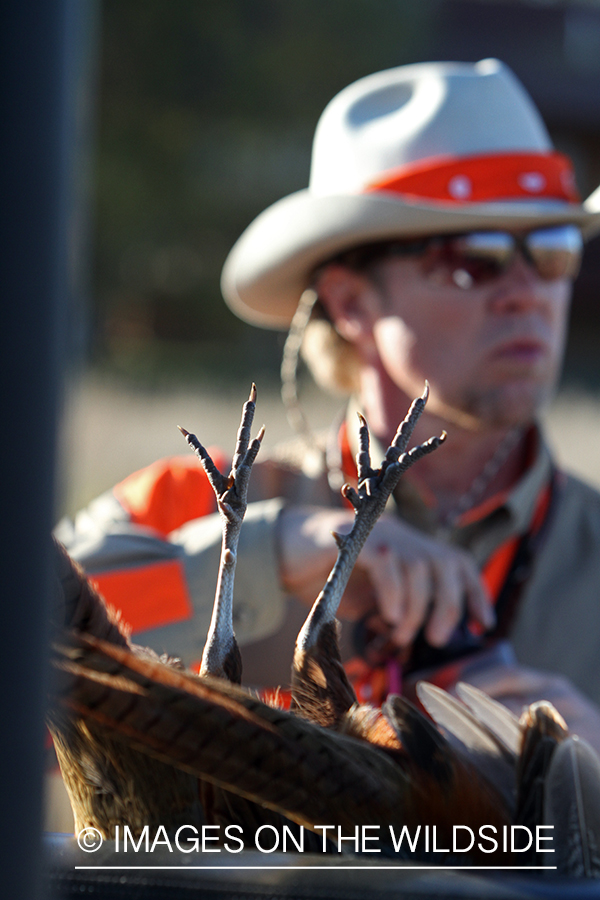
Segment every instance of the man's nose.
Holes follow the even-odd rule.
[[[491,308],[497,313],[516,313],[548,305],[550,301],[548,282],[541,278],[536,269],[534,264],[526,258],[521,250],[517,250],[512,261],[506,270],[494,285],[490,295]]]

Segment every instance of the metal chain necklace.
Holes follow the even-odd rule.
[[[440,517],[439,532],[450,532],[464,513],[473,508],[505,464],[512,451],[518,444],[523,434],[523,427],[517,426],[509,431],[500,442],[493,454],[473,481],[467,490],[460,497],[451,509],[444,516]]]

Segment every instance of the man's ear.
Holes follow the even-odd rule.
[[[372,339],[374,323],[380,313],[379,306],[379,297],[373,283],[364,275],[340,264],[332,263],[324,268],[317,280],[315,287],[319,297],[338,333],[348,341],[365,348]]]

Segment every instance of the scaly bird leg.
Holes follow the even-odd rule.
[[[413,402],[406,417],[399,427],[379,469],[372,469],[369,448],[369,431],[364,417],[360,416],[359,449],[357,456],[358,491],[346,484],[342,489],[342,494],[352,505],[355,511],[354,525],[348,535],[332,534],[338,546],[337,559],[323,589],[317,598],[297,638],[292,673],[292,690],[295,709],[324,725],[334,725],[357,699],[343,671],[337,642],[336,617],[339,604],[358,556],[365,542],[384,509],[402,474],[416,461],[436,449],[445,440],[445,434],[431,439],[407,452],[407,446],[415,426],[425,407],[428,395],[427,384],[423,394]]]
[[[179,426],[180,430],[200,460],[216,495],[218,508],[223,522],[223,539],[215,600],[211,622],[202,658],[200,674],[226,678],[235,683],[241,683],[241,658],[233,629],[233,591],[238,542],[247,504],[247,492],[251,469],[260,447],[264,434],[264,426],[254,440],[250,442],[250,433],[255,410],[256,388],[253,383],[248,401],[244,405],[231,470],[226,477],[216,467],[207,451],[195,436]]]
[[[256,388],[253,384],[249,399],[244,407],[230,474],[226,477],[218,471],[206,450],[195,437],[180,429],[200,459],[215,492],[223,526],[223,541],[214,607],[201,664],[201,675],[215,676],[236,684],[241,684],[242,664],[241,655],[234,635],[232,618],[234,578],[238,543],[247,504],[247,491],[251,469],[259,449],[264,432],[264,427],[255,440],[250,443],[250,432],[255,410]],[[257,824],[266,821],[281,828],[280,818],[275,813],[267,814],[248,799],[233,794],[207,779],[200,779],[199,792],[207,823],[220,825],[239,824],[249,835]]]

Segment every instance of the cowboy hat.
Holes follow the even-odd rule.
[[[537,108],[509,68],[495,58],[474,63],[425,63],[394,68],[365,77],[345,88],[326,107],[315,131],[309,187],[275,203],[257,217],[233,246],[224,266],[221,285],[226,302],[239,317],[266,328],[287,328],[316,267],[334,255],[359,244],[396,238],[489,229],[530,229],[564,223],[578,224],[586,237],[600,229],[600,203],[580,204],[569,160],[555,151]]]

